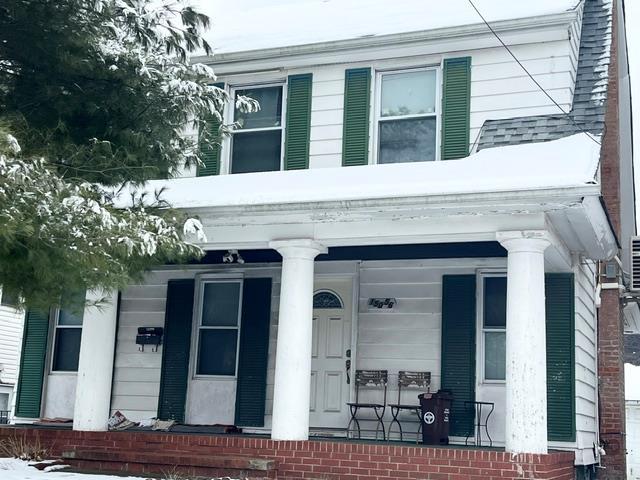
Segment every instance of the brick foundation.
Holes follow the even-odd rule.
[[[116,457],[121,454],[158,452],[163,456],[212,458],[217,456],[248,457],[275,460],[275,470],[268,477],[280,479],[371,480],[394,479],[475,480],[514,479],[571,480],[575,478],[572,452],[553,452],[546,455],[523,455],[515,457],[498,450],[445,447],[400,446],[378,442],[366,443],[339,441],[273,441],[269,439],[244,436],[225,436],[174,434],[150,432],[79,432],[63,429],[45,429],[13,427],[0,427],[0,440],[13,436],[23,436],[30,442],[39,441],[50,449],[52,457],[65,451],[90,449],[102,452],[110,452]],[[132,473],[153,472],[142,464],[122,463],[105,461],[98,464],[76,464],[80,467],[109,470],[125,470]],[[212,476],[230,473],[210,469],[186,468],[188,473]],[[165,467],[164,472],[173,470]]]

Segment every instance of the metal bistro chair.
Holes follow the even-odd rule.
[[[422,428],[421,409],[420,404],[405,404],[401,403],[401,397],[403,389],[407,389],[420,390],[420,393],[428,392],[430,388],[431,372],[400,371],[398,374],[398,399],[396,404],[389,404],[391,410],[392,418],[388,431],[388,438],[390,439],[394,423],[397,424],[400,435],[400,441],[403,441],[403,432],[401,424],[397,417],[401,411],[409,411],[414,412],[418,420],[418,426],[416,442],[418,444]]]
[[[350,407],[351,417],[347,429],[347,438],[349,438],[353,424],[358,431],[358,439],[361,439],[361,429],[359,420],[357,417],[358,411],[362,409],[370,409],[375,413],[377,420],[375,432],[377,441],[379,431],[381,431],[383,439],[386,441],[385,428],[382,420],[385,412],[387,392],[387,384],[388,374],[387,370],[356,370],[355,379],[356,395],[355,402],[349,402],[346,404]],[[383,399],[382,403],[361,403],[359,399],[360,389],[374,389],[383,391]]]

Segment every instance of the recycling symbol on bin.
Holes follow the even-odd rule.
[[[428,412],[424,413],[423,419],[426,424],[430,425],[434,423],[435,421],[435,414],[430,411],[426,411]]]

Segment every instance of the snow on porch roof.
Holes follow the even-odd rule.
[[[595,183],[600,153],[600,146],[585,134],[578,134],[553,141],[487,149],[461,160],[311,169],[305,170],[265,172],[149,181],[144,189],[150,193],[165,188],[161,197],[174,207],[187,209],[306,203],[427,196],[519,191],[581,187]],[[127,195],[121,195],[119,206],[126,206]]]
[[[205,36],[210,42],[216,53],[225,53],[294,46],[334,41],[431,30],[483,23],[467,0],[236,0],[231,2],[220,0],[196,0],[195,5],[212,19],[212,28]],[[513,0],[476,0],[475,4],[489,22],[524,18],[565,12],[575,8],[580,0],[538,0],[525,2]]]

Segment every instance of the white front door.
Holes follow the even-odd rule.
[[[350,279],[318,280],[315,284],[313,320],[313,333],[310,416],[310,427],[319,429],[326,428],[346,428],[349,418],[349,412],[346,404],[349,400],[349,386],[346,365],[350,355],[351,345],[352,301],[352,283]]]

